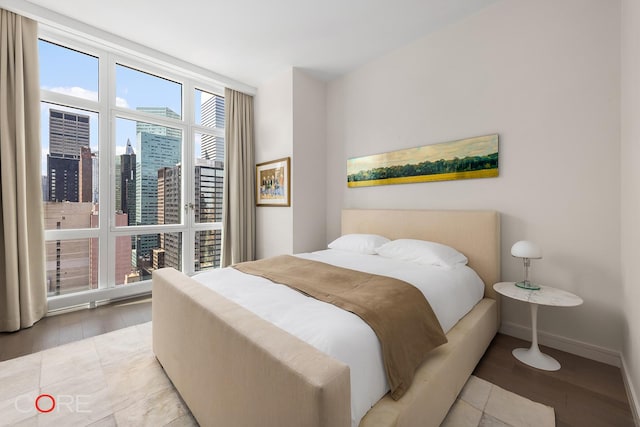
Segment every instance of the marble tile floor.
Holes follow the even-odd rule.
[[[487,381],[472,375],[465,385],[458,398],[450,410],[441,427],[555,427],[555,414],[553,408],[533,401],[503,389]]]
[[[147,322],[28,355],[0,362],[0,426],[197,426],[189,411],[155,358],[151,348],[151,323]]]
[[[20,357],[0,362],[0,426],[198,426],[189,410],[156,360],[151,347],[151,321]],[[442,426],[460,427],[475,426],[555,426],[553,408],[536,403],[495,386],[472,375]]]

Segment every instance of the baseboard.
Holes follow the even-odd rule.
[[[622,364],[621,368],[623,380],[633,416],[634,420],[636,426],[640,426],[640,403],[629,374],[628,366],[625,359],[623,354],[621,358]]]
[[[598,346],[548,333],[542,331],[538,331],[538,340],[539,344],[563,351],[620,368],[622,365],[620,352]],[[525,340],[531,341],[531,329],[524,326],[509,322],[502,322],[499,332]]]
[[[118,286],[110,288],[106,288],[94,289],[75,293],[60,295],[49,297],[47,301],[48,305],[48,314],[61,309],[65,310],[70,307],[73,310],[75,306],[89,306],[93,307],[101,301],[112,300],[123,298],[139,296],[139,295],[151,293],[152,288],[152,284],[151,280],[146,280],[130,286]]]

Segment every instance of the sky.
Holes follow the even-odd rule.
[[[40,77],[41,88],[82,98],[98,101],[100,96],[107,95],[98,93],[98,58],[40,40],[39,45]],[[116,65],[116,106],[134,109],[141,106],[168,107],[182,116],[182,105],[181,84],[148,74],[120,65]],[[90,116],[90,144],[92,151],[98,151],[98,113],[90,112],[51,104],[41,103],[41,130],[42,152],[41,162],[42,174],[46,175],[46,159],[49,149],[49,108],[65,111],[69,111]],[[130,139],[135,151],[136,137],[136,122],[131,120],[116,119],[116,154],[125,153],[127,139]],[[196,124],[200,122],[200,104],[210,97],[208,93],[196,90],[195,103]],[[99,119],[108,120],[107,116]]]

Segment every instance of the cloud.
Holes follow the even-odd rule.
[[[124,108],[130,108],[130,107],[126,99],[120,97],[116,97],[116,106]]]
[[[44,89],[54,92],[76,97],[93,101],[98,101],[98,92],[86,89],[78,86],[66,87],[59,86],[50,88],[44,87]],[[116,97],[116,106],[124,108],[130,108],[126,98]]]
[[[48,88],[48,90],[54,92],[68,95],[85,99],[94,101],[98,101],[98,92],[90,90],[75,86],[71,87],[58,87]]]

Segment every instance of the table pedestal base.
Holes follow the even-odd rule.
[[[537,326],[537,318],[538,304],[530,303],[532,331],[532,343],[529,349],[520,348],[512,350],[512,353],[517,359],[526,364],[542,370],[553,371],[559,370],[561,366],[560,363],[550,356],[547,355],[540,352],[538,345]]]
[[[540,352],[539,347],[532,347],[527,349],[523,348],[517,348],[512,351],[513,356],[522,362],[533,367],[543,370],[551,371],[555,371],[559,370],[561,366],[559,362],[550,356]]]

